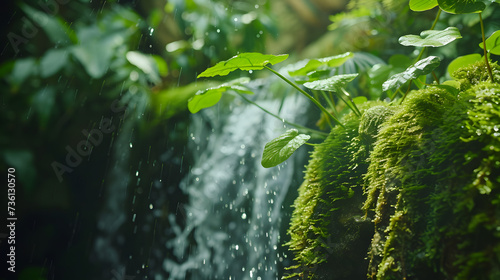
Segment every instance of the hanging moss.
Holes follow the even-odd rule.
[[[456,72],[461,84],[460,94],[456,96],[442,88],[431,86],[426,89],[411,92],[403,105],[390,107],[382,103],[371,103],[364,108],[361,120],[352,115],[345,117],[346,128],[334,128],[326,141],[316,147],[306,172],[305,181],[300,188],[289,232],[292,238],[289,245],[295,252],[297,265],[292,268],[289,278],[306,279],[500,279],[500,85],[491,83],[481,62]],[[500,81],[500,68],[492,64],[495,80]]]

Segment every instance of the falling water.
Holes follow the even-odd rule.
[[[260,165],[261,157],[265,143],[291,128],[253,105],[242,103],[229,110],[224,110],[222,105],[203,110],[192,117],[189,148],[195,161],[191,163],[191,171],[181,184],[182,190],[190,196],[189,205],[179,205],[177,213],[172,213],[169,218],[170,222],[175,228],[176,238],[168,242],[167,246],[173,250],[176,259],[169,258],[164,261],[164,267],[170,275],[170,279],[278,279],[280,265],[287,257],[283,250],[283,231],[288,225],[288,220],[284,221],[285,212],[289,211],[290,199],[286,199],[288,193],[295,192],[303,175],[302,171],[306,158],[306,148],[301,149],[287,161],[277,167],[266,169]],[[289,121],[303,124],[306,120],[308,104],[304,97],[290,93],[282,99],[269,98],[271,88],[283,82],[274,79],[252,82],[254,102],[273,112],[279,112],[280,116]],[[184,219],[185,227],[176,223],[180,215]],[[239,101],[238,97],[231,104]]]

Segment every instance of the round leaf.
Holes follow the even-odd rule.
[[[207,69],[205,71],[198,75],[198,77],[212,77],[217,75],[224,76],[228,74],[233,71],[238,69],[246,71],[251,70],[259,70],[263,69],[265,65],[270,64],[274,65],[275,64],[283,61],[288,58],[288,54],[276,55],[266,55],[258,53],[242,53],[225,61],[221,61],[214,66]]]
[[[424,11],[429,10],[437,6],[438,4],[437,0],[410,0],[410,1],[409,5],[411,10],[416,11]]]
[[[454,78],[455,78],[454,73],[457,70],[468,65],[476,62],[482,59],[482,56],[479,54],[471,54],[467,55],[458,57],[451,62],[448,66],[447,70],[450,76]]]
[[[391,89],[398,88],[405,83],[410,80],[415,79],[422,75],[426,75],[432,72],[440,63],[439,57],[434,56],[430,56],[421,60],[420,60],[413,65],[407,68],[404,72],[396,74],[391,77],[385,82],[384,82],[382,86],[384,91]]]
[[[346,52],[346,53],[334,56],[326,57],[317,59],[313,59],[309,60],[305,66],[299,69],[293,71],[289,71],[290,76],[304,76],[313,71],[317,70],[319,67],[324,66],[333,67],[337,67],[345,63],[350,58],[354,57],[354,54],[350,52]]]
[[[496,30],[485,42],[486,44],[486,48],[488,52],[496,55],[500,55],[500,30]],[[482,41],[479,45],[483,50],[484,47]]]
[[[290,129],[280,136],[268,142],[265,146],[261,163],[263,167],[268,168],[273,167],[283,162],[289,158],[296,150],[310,139],[310,135],[303,134],[299,134],[296,129]]]
[[[196,113],[202,109],[207,108],[213,106],[218,103],[221,98],[223,93],[229,90],[233,90],[241,93],[248,94],[253,94],[253,92],[244,87],[240,85],[249,81],[249,78],[240,78],[235,80],[234,80],[216,87],[210,88],[203,90],[197,92],[195,96],[188,100],[188,109],[192,114]]]
[[[359,105],[364,103],[368,101],[367,97],[363,96],[359,96],[352,99],[353,103]]]
[[[405,46],[428,47],[438,47],[446,45],[454,41],[454,40],[462,38],[459,30],[455,27],[449,27],[444,30],[428,30],[421,32],[420,36],[414,35],[406,35],[399,38],[399,43]]]
[[[304,86],[310,89],[316,90],[335,91],[346,86],[347,84],[348,83],[355,79],[358,75],[357,72],[356,74],[352,74],[336,75],[331,77],[327,79],[318,80],[310,82],[304,83]]]
[[[438,4],[440,8],[444,11],[448,13],[456,14],[479,13],[483,11],[486,7],[484,3],[479,1],[479,2],[474,1],[476,0],[438,0]]]
[[[196,113],[202,109],[207,108],[213,106],[218,103],[222,96],[222,90],[218,89],[212,89],[202,94],[198,94],[192,97],[188,102],[188,108],[191,113]]]

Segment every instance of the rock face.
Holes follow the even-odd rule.
[[[363,114],[361,119],[351,114],[344,117],[345,128],[335,127],[325,141],[317,146],[311,157],[303,183],[300,188],[289,230],[291,240],[288,244],[295,253],[296,265],[289,269],[288,279],[500,279],[500,84],[488,82],[483,64],[477,64],[461,70],[456,76],[460,77],[460,90],[454,90],[448,87],[430,86],[426,89],[411,92],[401,105],[391,105],[381,102],[367,102],[361,110]],[[500,68],[494,64],[496,81],[500,81]]]

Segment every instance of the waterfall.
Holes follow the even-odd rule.
[[[230,110],[221,105],[206,109],[192,116],[192,122],[189,132],[190,139],[188,150],[193,153],[190,172],[183,180],[180,187],[190,197],[188,205],[179,205],[177,213],[172,213],[169,218],[177,236],[166,244],[173,251],[176,259],[169,258],[164,261],[164,268],[170,275],[171,279],[280,279],[279,270],[289,258],[283,248],[283,233],[288,226],[288,219],[284,222],[285,212],[290,212],[290,193],[293,198],[303,176],[302,170],[307,160],[307,148],[302,147],[290,159],[276,167],[265,169],[260,164],[263,149],[266,143],[291,128],[279,120],[265,113],[257,107],[247,103],[234,104],[242,99],[238,98],[232,101]],[[249,87],[255,92],[251,99],[268,110],[275,112],[288,121],[303,124],[307,121],[308,109],[308,101],[302,96],[281,87],[282,81],[270,78],[251,82]],[[283,98],[269,98],[271,92],[285,92]],[[183,218],[185,227],[176,223],[180,214]]]

